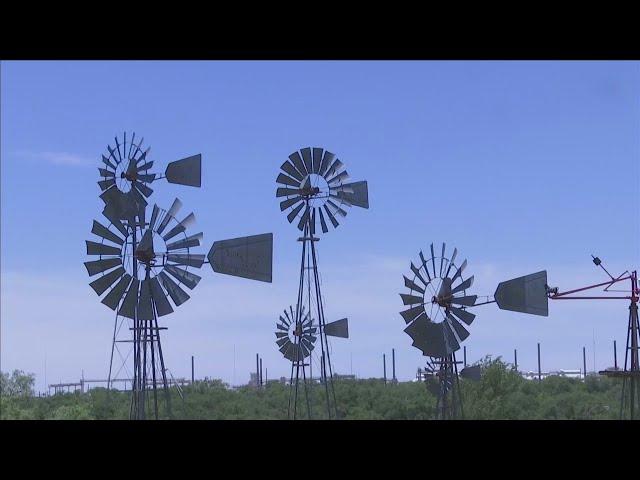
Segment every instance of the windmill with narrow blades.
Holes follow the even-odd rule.
[[[328,233],[330,224],[335,230],[339,225],[338,218],[344,218],[347,214],[346,208],[352,207],[369,208],[367,181],[347,182],[349,175],[336,155],[322,148],[307,147],[292,153],[282,165],[276,181],[279,185],[276,191],[276,198],[284,198],[280,202],[281,211],[288,211],[287,218],[290,224],[295,222],[302,235],[298,240],[302,245],[302,251],[297,302],[277,323],[276,342],[281,353],[292,362],[288,414],[290,419],[298,419],[301,385],[304,392],[307,407],[306,418],[312,418],[311,403],[314,359],[320,367],[320,380],[325,398],[327,419],[338,418],[330,348],[327,337],[348,338],[348,322],[346,318],[329,323],[325,322],[324,305],[318,268],[318,259],[316,243],[320,240],[318,232]],[[321,347],[316,348],[316,327]]]
[[[99,258],[84,263],[90,277],[101,275],[89,284],[99,296],[107,292],[101,302],[116,312],[109,375],[111,382],[115,350],[120,355],[121,365],[115,376],[126,366],[132,354],[133,359],[130,419],[145,419],[149,409],[155,419],[160,418],[158,395],[159,387],[164,391],[166,416],[170,416],[170,399],[160,335],[167,328],[158,326],[158,317],[168,315],[190,298],[181,286],[193,290],[202,278],[193,271],[208,262],[215,272],[267,282],[272,280],[272,233],[214,242],[207,256],[194,250],[201,245],[203,233],[187,235],[187,231],[196,221],[192,212],[181,220],[176,219],[183,202],[176,198],[168,211],[154,205],[148,217],[146,199],[154,192],[148,185],[161,178],[171,183],[201,187],[201,154],[169,163],[163,176],[149,173],[154,162],[147,159],[150,150],[142,151],[142,140],[135,144],[135,133],[128,144],[125,132],[122,144],[115,138],[115,147],[107,146],[109,156],[102,156],[106,168],[99,168],[101,197],[105,205],[102,214],[109,222],[107,227],[94,219],[92,231],[101,241],[86,241],[88,255]],[[124,354],[118,346],[122,342],[132,346]]]

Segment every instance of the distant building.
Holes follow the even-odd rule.
[[[553,376],[566,377],[564,378],[582,379],[583,377],[582,371],[579,369],[561,369],[561,370],[546,372],[541,372],[540,377],[542,379]],[[522,377],[528,380],[537,380],[539,376],[538,372],[529,371],[527,372],[519,372]]]

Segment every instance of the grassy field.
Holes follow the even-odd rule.
[[[584,381],[558,377],[549,377],[540,382],[525,380],[499,359],[482,361],[483,374],[480,382],[460,381],[465,419],[617,419],[619,414],[621,381],[595,376]],[[32,396],[33,376],[3,374],[0,401],[0,419],[128,419],[130,393],[97,388],[85,393],[72,393],[46,397]],[[246,386],[232,390],[220,381],[199,382],[184,389],[182,399],[174,388],[171,393],[171,419],[286,419],[289,391],[287,386],[276,383],[270,384],[261,390]],[[336,380],[335,388],[340,417],[344,419],[377,419],[423,420],[434,418],[436,399],[421,382],[402,382],[395,385],[385,385],[380,379]],[[323,391],[320,385],[314,387],[311,400],[314,418],[322,418],[326,413]],[[170,418],[164,411],[163,418]]]

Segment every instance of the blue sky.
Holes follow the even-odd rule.
[[[152,200],[166,208],[177,195],[194,214],[205,237],[204,253],[214,240],[274,231],[274,281],[272,285],[215,274],[205,265],[202,280],[189,301],[164,322],[170,329],[163,340],[168,365],[175,375],[189,375],[191,354],[196,356],[197,373],[244,384],[259,351],[271,376],[287,375],[288,367],[275,346],[273,332],[279,310],[295,301],[299,255],[297,229],[288,224],[275,199],[275,181],[280,165],[292,151],[307,146],[323,146],[341,157],[353,179],[369,181],[370,210],[352,209],[342,225],[322,238],[319,251],[328,318],[350,317],[351,339],[332,342],[336,371],[381,376],[382,353],[396,349],[398,377],[409,380],[423,361],[404,330],[399,293],[403,291],[402,277],[421,249],[444,241],[469,260],[468,272],[475,275],[474,294],[491,295],[499,281],[547,268],[551,284],[567,289],[607,280],[590,262],[590,253],[599,255],[613,274],[637,267],[640,261],[638,200],[640,173],[640,63],[634,62],[109,62],[1,62],[1,73],[2,371],[20,368],[37,374],[39,387],[44,386],[44,358],[47,362],[47,382],[105,376],[114,317],[90,289],[84,265],[84,241],[101,209],[96,182],[101,153],[125,130],[143,136],[160,171],[171,161],[200,152],[203,156],[203,189],[158,183]],[[493,305],[481,307],[466,344],[471,361],[488,354],[510,357],[517,347],[521,368],[535,369],[536,342],[542,342],[544,368],[579,368],[583,344],[592,356],[594,337],[597,369],[612,364],[611,340],[625,341],[627,305],[615,302],[552,302],[548,319],[500,311]]]

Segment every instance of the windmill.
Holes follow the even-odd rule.
[[[116,136],[114,149],[108,145],[109,157],[103,155],[102,160],[107,168],[99,168],[100,177],[107,179],[97,182],[103,192],[100,196],[105,204],[102,214],[110,222],[106,226],[94,219],[92,232],[100,241],[86,240],[87,255],[98,256],[97,260],[84,262],[90,278],[101,274],[89,284],[100,297],[106,293],[101,302],[116,312],[109,378],[110,382],[113,365],[113,354],[119,342],[127,342],[133,345],[126,356],[120,356],[124,366],[133,352],[133,375],[130,419],[145,419],[149,407],[155,419],[159,419],[158,391],[160,386],[165,394],[165,409],[170,416],[170,398],[159,332],[167,329],[158,325],[158,317],[168,315],[191,297],[181,286],[193,290],[202,278],[193,271],[208,262],[215,272],[268,282],[272,281],[272,233],[214,242],[207,256],[194,250],[202,244],[203,233],[187,235],[187,231],[196,222],[193,212],[178,221],[177,216],[183,204],[177,197],[167,211],[155,204],[149,213],[147,198],[153,193],[148,184],[165,177],[168,182],[201,187],[201,156],[197,155],[169,163],[163,177],[147,173],[154,163],[147,159],[149,149],[143,152],[141,147],[142,141],[135,143],[135,133],[128,146],[125,132],[121,145]],[[124,330],[125,319],[131,334]]]
[[[281,171],[276,180],[277,185],[276,197],[280,199],[280,211],[288,211],[287,218],[290,224],[295,222],[302,235],[298,240],[302,245],[302,253],[298,295],[295,309],[291,309],[292,318],[288,319],[296,330],[302,331],[304,323],[303,306],[311,318],[317,321],[320,340],[320,381],[324,388],[328,418],[338,418],[328,336],[348,338],[348,319],[343,319],[329,323],[325,323],[324,306],[319,277],[316,244],[320,239],[319,232],[328,233],[330,226],[335,229],[347,214],[346,208],[354,206],[369,209],[367,181],[347,182],[349,175],[336,155],[322,148],[307,147],[292,153],[280,167]],[[298,414],[298,390],[300,379],[304,382],[305,393],[309,391],[312,383],[312,366],[314,357],[311,351],[308,357],[293,356],[290,384],[289,418],[296,419]],[[311,411],[308,404],[307,415],[311,419]],[[310,374],[307,378],[307,366]]]
[[[477,296],[465,293],[473,284],[473,276],[464,279],[464,273],[467,263],[466,259],[459,265],[455,264],[458,251],[454,248],[450,258],[446,257],[446,244],[442,244],[440,255],[435,254],[433,242],[430,246],[430,256],[425,257],[422,251],[418,252],[420,260],[418,267],[412,261],[410,265],[413,278],[404,277],[404,283],[410,293],[400,294],[403,304],[410,307],[400,313],[407,325],[404,331],[413,339],[412,345],[420,350],[427,359],[425,371],[427,389],[437,397],[437,418],[446,419],[463,417],[463,410],[459,387],[459,377],[475,380],[479,378],[479,366],[465,367],[458,375],[458,365],[463,362],[457,362],[455,352],[460,349],[460,345],[470,334],[463,324],[470,326],[476,316],[464,309],[476,303]]]

